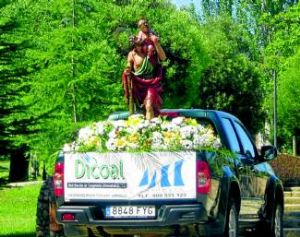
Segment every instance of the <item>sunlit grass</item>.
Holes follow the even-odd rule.
[[[26,187],[3,188],[0,187],[0,236],[27,237],[31,236],[35,236],[35,229],[36,213],[37,199],[41,185],[42,184],[33,184],[35,185],[24,186]]]

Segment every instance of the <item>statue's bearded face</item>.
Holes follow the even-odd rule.
[[[148,25],[146,22],[142,22],[144,23],[139,24],[139,29],[144,33],[148,33],[149,30]]]

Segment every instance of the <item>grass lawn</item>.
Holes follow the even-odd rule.
[[[8,179],[9,170],[10,162],[7,160],[0,160],[0,183],[1,185],[1,180],[5,180]]]
[[[0,185],[0,236],[3,237],[35,237],[35,222],[37,199],[41,185],[42,184],[35,184],[22,187],[7,188]]]

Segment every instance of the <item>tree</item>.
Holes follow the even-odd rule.
[[[251,37],[251,41],[248,40],[252,46],[247,54],[247,57],[255,64],[255,71],[260,73],[260,80],[259,84],[262,92],[261,96],[264,97],[264,103],[259,110],[268,115],[268,120],[272,122],[273,110],[270,101],[273,94],[273,73],[279,76],[279,92],[282,81],[281,78],[281,69],[286,66],[286,61],[297,49],[296,45],[299,44],[299,35],[295,31],[299,26],[299,9],[295,6],[299,5],[298,0],[255,1],[248,0],[242,1],[231,1],[203,0],[201,3],[203,11],[203,23],[209,22],[211,16],[217,21],[225,15],[230,18],[236,23],[243,25],[249,34],[243,39]],[[278,111],[280,115],[280,94],[279,97],[279,106]],[[278,125],[281,127],[280,117],[279,118]],[[279,139],[283,142],[282,138]],[[253,51],[252,49],[257,49]]]
[[[300,91],[300,79],[299,81],[300,70],[299,66],[300,60],[300,46],[294,56],[290,57],[286,63],[286,70],[281,72],[279,75],[278,96],[278,112],[279,130],[280,142],[284,142],[279,145],[284,145],[284,149],[291,149],[292,145],[292,136],[300,136],[300,128],[299,124],[300,116],[300,101],[299,97]]]
[[[116,110],[126,110],[121,84],[121,76],[129,50],[129,36],[137,33],[136,23],[140,17],[148,18],[154,30],[159,33],[163,45],[166,50],[169,60],[165,63],[164,102],[164,107],[190,107],[198,100],[197,85],[202,71],[206,63],[206,54],[202,46],[202,37],[198,22],[190,17],[188,13],[177,11],[175,7],[166,1],[117,1],[111,2],[90,0],[86,1],[78,0],[43,0],[37,1],[26,0],[14,2],[7,11],[18,16],[18,35],[22,33],[30,44],[23,59],[23,64],[27,66],[27,71],[32,72],[30,79],[27,83],[28,89],[22,97],[22,103],[27,106],[25,111],[19,111],[15,116],[20,120],[35,121],[27,126],[30,133],[25,136],[21,134],[15,137],[14,142],[20,144],[27,144],[31,152],[37,155],[40,161],[46,161],[51,168],[57,153],[65,142],[72,141],[73,135],[79,127],[84,124],[106,118],[108,114]],[[171,98],[179,98],[177,101]]]
[[[20,99],[23,96],[26,89],[24,82],[28,73],[22,65],[22,59],[26,46],[26,42],[14,36],[14,31],[17,27],[17,22],[15,18],[3,11],[12,1],[2,1],[0,5],[1,14],[0,23],[0,72],[1,70],[0,79],[0,119],[0,156],[7,158],[10,158],[10,170],[9,177],[10,181],[22,181],[27,179],[28,173],[28,161],[26,154],[28,148],[26,144],[15,144],[12,139],[16,136],[20,134],[24,135],[28,133],[27,127],[31,121],[20,119],[16,116],[20,111],[24,111],[26,108]]]
[[[7,41],[3,39],[2,32],[7,32],[9,28],[9,26],[13,24],[9,22],[1,16],[0,20],[1,24],[0,25],[0,33],[1,31],[0,40],[0,68],[1,72],[0,77],[0,85],[1,83],[0,92],[0,99],[1,97],[0,104],[0,140],[1,140],[0,145],[1,156],[3,156],[8,155],[9,151],[9,144],[10,146],[5,129],[6,125],[4,121],[4,117],[9,113],[9,111],[6,99],[8,99],[8,83],[5,83],[10,74],[10,69],[9,71],[8,66],[10,59],[10,55],[9,57],[8,53],[12,47],[13,48],[14,43],[5,42]],[[1,10],[8,3],[6,2],[1,2],[0,9]]]
[[[121,85],[117,76],[118,70],[121,66],[121,61],[114,48],[110,44],[107,24],[111,22],[101,18],[108,15],[108,9],[97,4],[93,1],[42,1],[36,2],[28,1],[30,8],[26,19],[33,27],[25,29],[33,34],[32,42],[35,42],[27,53],[29,65],[34,65],[35,72],[30,85],[30,90],[24,98],[24,102],[31,107],[21,116],[38,118],[38,122],[29,128],[38,133],[33,133],[27,141],[30,147],[38,156],[42,160],[46,161],[55,156],[64,143],[71,140],[73,132],[84,123],[105,117],[112,109],[121,107],[117,98],[121,96]],[[97,19],[99,13],[101,17]]]
[[[300,9],[300,2],[294,6],[289,8],[284,12],[278,14],[274,17],[272,19],[266,18],[268,27],[273,29],[269,44],[266,48],[265,53],[266,68],[267,70],[276,72],[278,83],[278,128],[279,146],[284,149],[291,150],[291,146],[292,136],[299,136],[299,130],[300,128],[297,122],[299,118],[298,114],[299,98],[297,89],[299,85],[299,61],[300,29],[299,25],[300,21],[299,17]],[[267,96],[267,107],[272,108],[272,96]]]
[[[264,116],[262,108],[263,97],[264,91],[261,83],[262,79],[262,74],[257,61],[253,60],[255,53],[250,36],[242,27],[231,20],[227,18],[222,18],[208,22],[205,27],[205,34],[207,37],[206,44],[210,54],[211,60],[209,65],[203,72],[202,79],[199,86],[200,92],[200,106],[206,108],[224,110],[232,113],[238,116],[254,135],[262,127]]]

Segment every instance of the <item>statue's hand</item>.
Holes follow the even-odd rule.
[[[149,37],[151,41],[155,44],[159,43],[159,37],[153,34],[151,34],[150,37]]]
[[[124,70],[124,74],[128,76],[130,75],[131,71],[129,68],[127,68]]]

